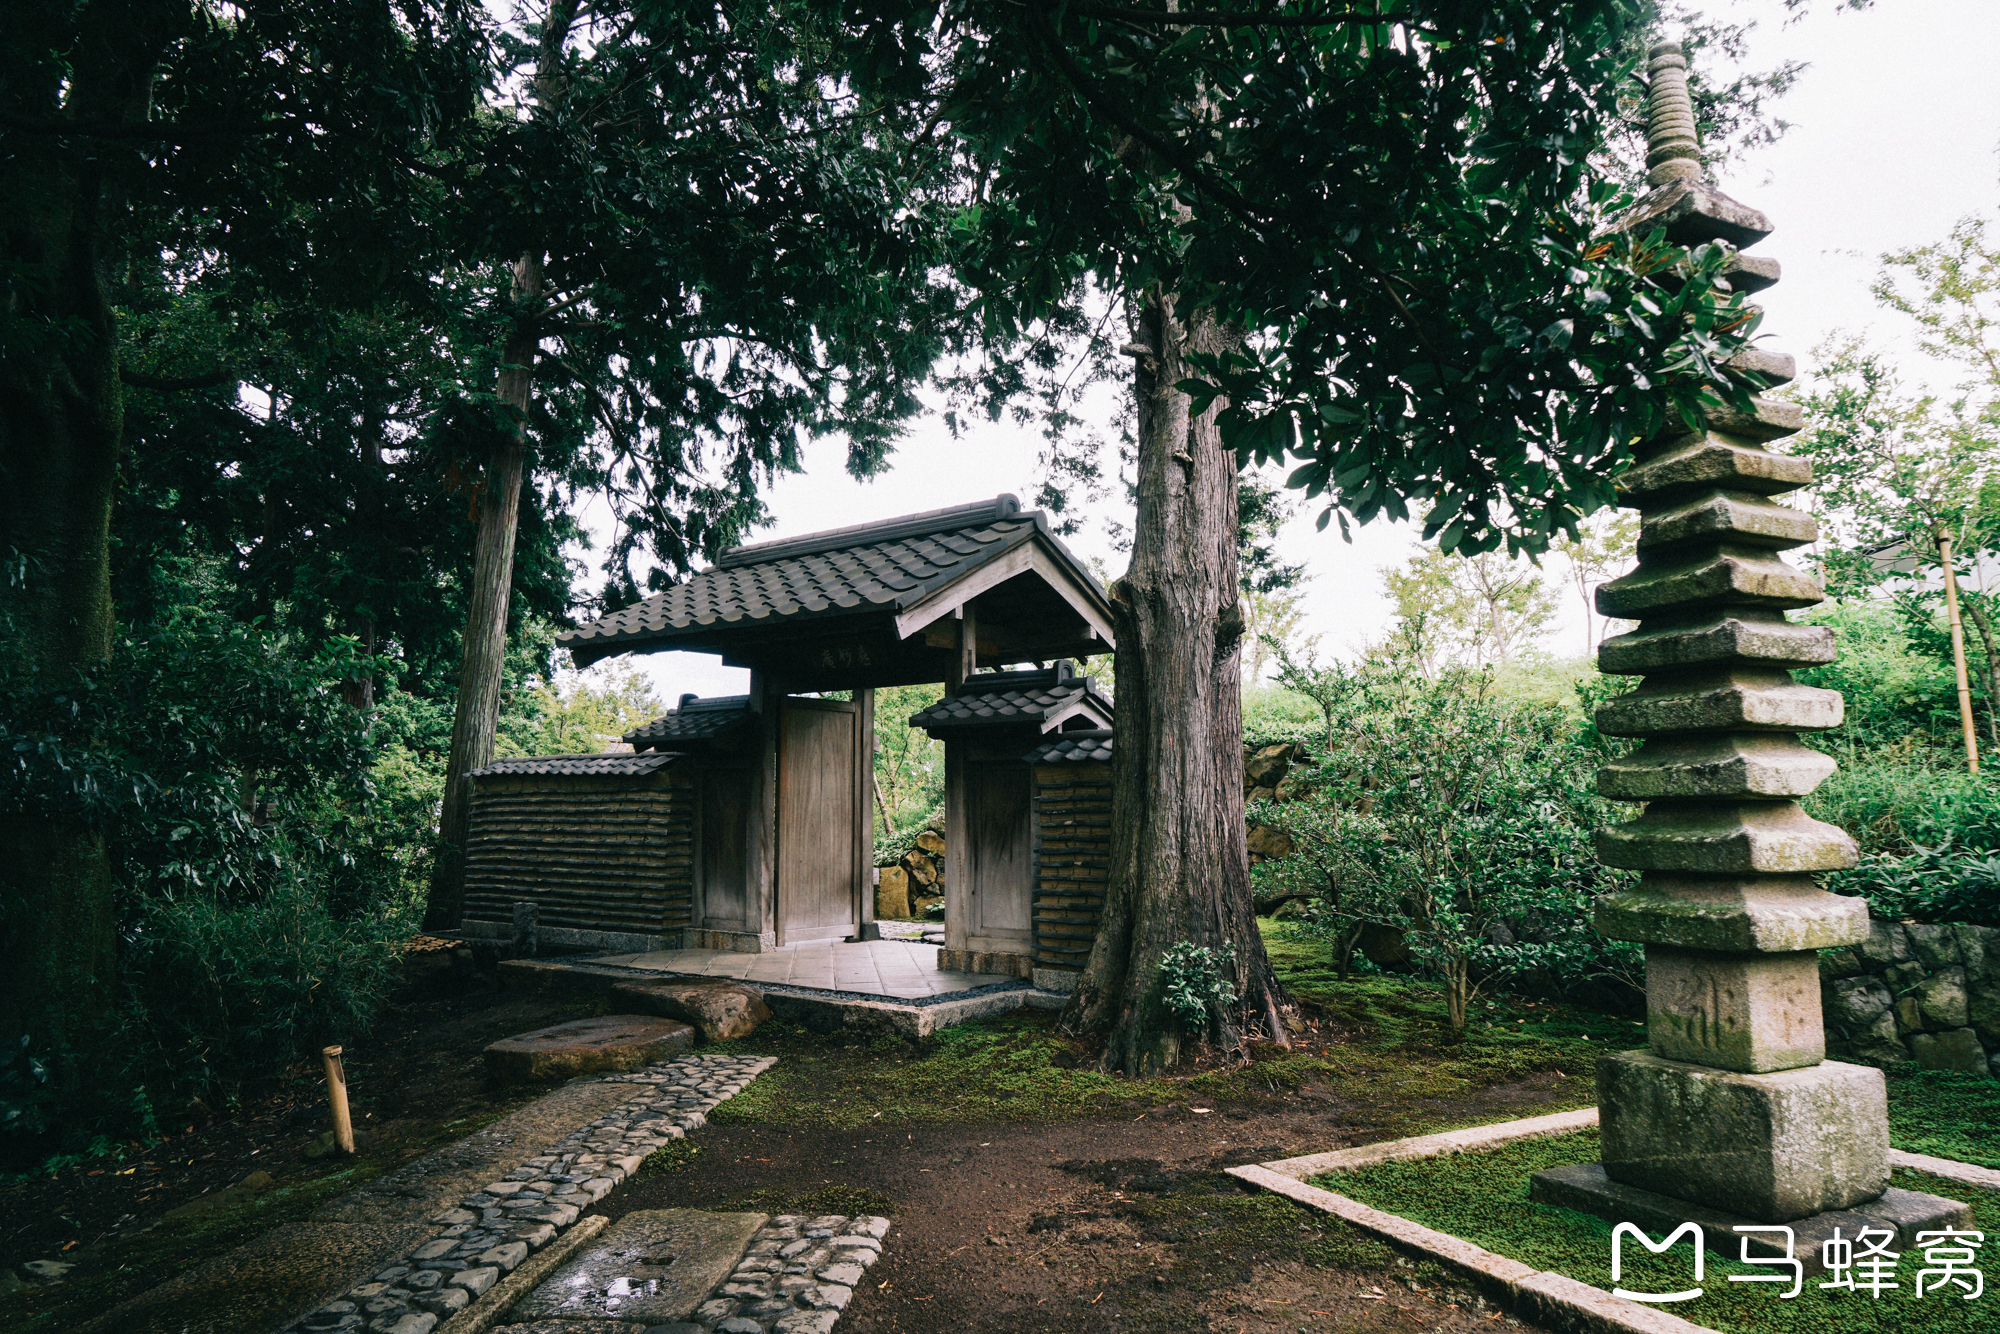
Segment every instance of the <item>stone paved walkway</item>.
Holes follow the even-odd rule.
[[[917,941],[887,940],[800,945],[757,954],[691,949],[611,956],[591,962],[678,974],[724,977],[756,983],[778,984],[907,999],[931,997],[991,986],[997,979],[992,976],[940,971],[937,967],[938,946]]]
[[[628,1177],[653,1150],[706,1124],[706,1113],[738,1092],[776,1059],[697,1054],[632,1073],[604,1077],[601,1083],[639,1085],[630,1097],[506,1175],[467,1196],[432,1219],[436,1232],[361,1284],[297,1322],[292,1328],[311,1334],[364,1329],[371,1334],[430,1334],[440,1320],[461,1310],[578,1220],[584,1210]]]

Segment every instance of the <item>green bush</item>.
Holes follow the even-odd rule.
[[[286,868],[267,893],[243,903],[202,895],[149,902],[128,938],[124,968],[125,1002],[121,1023],[132,1064],[129,1076],[161,1094],[210,1097],[366,1032],[395,978],[394,941],[410,936],[415,924],[407,916],[369,915],[342,921],[329,910],[325,885],[297,859],[283,858]]]

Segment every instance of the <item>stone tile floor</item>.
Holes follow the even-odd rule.
[[[989,986],[1003,978],[938,970],[937,945],[902,939],[864,942],[810,943],[758,954],[694,949],[674,950],[604,957],[591,962],[677,974],[725,977],[752,982],[841,991],[906,999],[932,997]]]

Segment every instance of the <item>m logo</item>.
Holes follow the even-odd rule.
[[[1629,1222],[1621,1222],[1614,1229],[1612,1236],[1612,1258],[1611,1275],[1615,1284],[1622,1278],[1621,1239],[1628,1233],[1653,1254],[1664,1254],[1684,1235],[1691,1235],[1694,1247],[1694,1276],[1698,1282],[1704,1278],[1705,1237],[1702,1227],[1692,1222],[1684,1222],[1658,1244],[1653,1243],[1643,1230]],[[1704,1290],[1699,1287],[1674,1293],[1660,1294],[1641,1293],[1614,1286],[1613,1296],[1640,1302],[1659,1303],[1686,1301],[1701,1296]]]

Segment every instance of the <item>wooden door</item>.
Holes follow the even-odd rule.
[[[1003,762],[971,761],[965,765],[964,824],[969,837],[965,867],[969,882],[967,896],[969,948],[1004,951],[1027,944],[1031,936],[1032,850],[1032,768],[1014,756]]]
[[[751,921],[749,901],[748,827],[752,798],[752,773],[746,769],[712,769],[703,775],[700,836],[701,902],[697,925],[715,930],[756,931],[762,924]]]
[[[858,704],[829,700],[787,698],[781,702],[778,763],[776,925],[779,945],[857,936],[861,918],[859,820],[866,810],[861,801],[859,751],[862,711]]]

